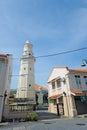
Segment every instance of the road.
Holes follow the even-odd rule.
[[[67,119],[63,118],[65,119],[54,119],[41,121],[35,122],[27,122],[15,123],[11,123],[1,126],[0,124],[0,130],[87,130],[87,118],[79,118]]]
[[[41,112],[43,111],[39,112],[36,113],[39,115],[39,120],[46,120],[55,119],[59,119],[60,118],[57,114],[46,112],[48,111],[43,112],[45,111]]]

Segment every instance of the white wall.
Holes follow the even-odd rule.
[[[58,77],[62,77],[61,78],[66,76],[64,75],[68,73],[66,72],[68,72],[66,68],[59,68],[55,67],[55,69],[54,67],[49,77],[47,82],[49,82],[54,79]]]
[[[70,87],[71,91],[75,90],[87,90],[87,85],[85,83],[84,77],[82,77],[87,75],[87,74],[83,73],[85,74],[80,73],[78,74],[79,73],[75,73],[73,74],[69,74],[69,79]],[[75,75],[79,75],[80,76],[81,84],[82,85],[77,86],[75,78]],[[78,89],[78,88],[79,88],[80,89]]]
[[[59,68],[57,67],[53,69],[49,77],[48,82],[48,86],[49,90],[48,91],[48,95],[50,96],[58,94],[63,93],[63,91],[67,93],[66,84],[65,85],[62,81],[61,83],[61,87],[59,88],[56,87],[55,89],[52,89],[51,81],[57,78],[61,78],[61,79],[65,77],[65,76],[68,72],[68,71],[65,66],[65,68]]]
[[[53,96],[54,95],[65,92],[67,95],[70,95],[70,89],[72,91],[81,90],[79,91],[86,90],[87,92],[87,85],[85,83],[84,77],[82,77],[87,75],[87,73],[82,73],[78,72],[80,73],[75,72],[77,73],[74,72],[72,73],[68,71],[66,67],[64,68],[63,68],[59,67],[61,68],[55,67],[52,71],[48,79],[48,84],[49,92],[49,96]],[[52,84],[51,83],[53,79],[54,81],[57,77],[58,79],[58,77],[62,79],[64,77],[66,79],[66,83],[64,84],[65,83],[61,82],[61,88],[58,88],[52,89]],[[75,78],[75,75],[79,75],[80,76],[81,84],[82,85],[77,86]]]
[[[10,85],[11,81],[12,67],[12,57],[11,59],[12,55],[8,55],[8,56],[3,58],[4,60],[2,63],[2,67],[0,73],[0,95],[2,95],[2,97],[0,97],[0,120],[1,122],[3,110],[4,104],[5,103],[4,100],[4,95],[6,90],[7,94],[10,92]]]

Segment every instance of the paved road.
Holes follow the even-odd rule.
[[[17,123],[12,123],[5,126],[0,126],[0,130],[87,130],[87,118],[76,118],[72,119],[57,119],[45,121],[33,122],[26,122],[24,123],[25,122]]]
[[[44,112],[37,112],[39,116],[39,120],[44,120],[55,119],[59,119],[60,118],[57,114],[51,113],[44,111],[46,112],[42,111]]]

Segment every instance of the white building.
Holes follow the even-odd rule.
[[[56,113],[59,115],[59,114],[63,114],[63,115],[72,117],[78,115],[78,114],[82,114],[87,113],[87,95],[86,97],[87,91],[87,69],[74,69],[72,70],[67,67],[54,67],[48,79],[48,88],[49,104],[49,112]]]
[[[4,109],[3,111],[5,103],[5,100],[6,96],[10,93],[10,86],[11,82],[12,68],[12,55],[8,54],[0,54],[0,122],[1,122]]]
[[[23,56],[22,54],[20,69],[20,75],[19,79],[17,92],[16,97],[17,98],[26,98],[33,102],[34,105],[36,103],[35,96],[35,89],[34,91],[35,80],[34,69],[35,57],[33,55],[32,49],[32,45],[29,41],[25,41],[27,42],[24,44]]]

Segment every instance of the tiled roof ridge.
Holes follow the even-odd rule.
[[[74,69],[69,69],[69,71],[74,72],[78,71],[79,72],[87,72],[87,69],[85,68],[76,68]]]
[[[47,88],[40,85],[39,84],[35,84],[34,88],[37,90],[39,89],[44,90],[49,90]],[[35,88],[36,87],[38,88]]]
[[[87,92],[80,90],[74,90],[70,92],[73,92],[71,93],[78,94],[87,94]]]
[[[54,68],[65,68],[70,71],[87,71],[87,68],[78,68],[70,69],[66,66],[54,66]]]
[[[7,54],[0,54],[1,57],[7,57],[9,55]]]
[[[66,66],[54,66],[54,68],[66,68],[67,70],[70,69]]]

